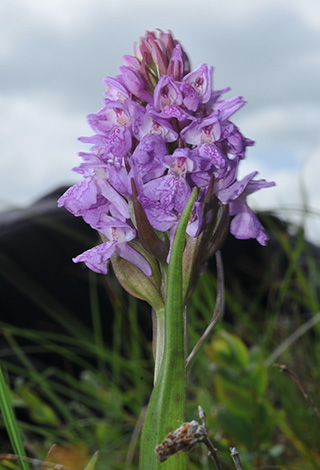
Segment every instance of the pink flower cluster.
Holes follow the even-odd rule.
[[[187,233],[189,237],[197,237],[204,232],[214,214],[214,207],[227,205],[231,217],[230,229],[235,238],[255,238],[264,246],[267,238],[262,226],[246,201],[248,195],[262,188],[273,186],[274,183],[255,179],[256,171],[239,181],[237,177],[239,163],[245,156],[246,147],[252,144],[228,118],[246,103],[239,96],[226,100],[221,100],[221,95],[230,89],[212,90],[212,67],[204,64],[190,71],[189,59],[181,46],[169,33],[159,32],[155,33],[147,32],[136,48],[135,56],[124,56],[125,65],[120,67],[120,74],[114,78],[106,77],[104,81],[106,91],[103,106],[97,113],[87,116],[94,135],[78,139],[92,145],[89,152],[79,154],[84,161],[74,170],[83,176],[82,181],[69,189],[58,201],[58,206],[63,206],[75,215],[80,216],[101,234],[103,242],[75,258],[75,262],[85,262],[88,267],[97,272],[107,274],[108,262],[114,253],[136,265],[148,277],[153,272],[146,258],[134,248],[134,243],[141,243],[133,202],[138,203],[152,229],[163,234],[160,238],[166,242],[168,254],[179,218],[194,187],[198,188],[197,198],[188,224]],[[212,204],[212,208],[208,207],[208,197]]]

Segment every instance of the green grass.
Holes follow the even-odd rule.
[[[294,239],[279,231],[278,237],[288,261],[288,268],[280,284],[271,286],[269,274],[254,298],[237,298],[226,291],[226,306],[233,319],[233,324],[220,321],[190,368],[188,376],[188,420],[197,419],[197,406],[201,404],[207,415],[207,426],[226,470],[232,468],[228,447],[235,445],[239,450],[244,470],[263,468],[272,465],[276,468],[319,469],[320,422],[313,409],[290,378],[272,366],[272,362],[284,363],[293,371],[316,406],[320,407],[320,323],[319,319],[320,305],[320,269],[304,239],[302,230]],[[96,450],[101,451],[96,465],[97,470],[137,469],[138,445],[144,407],[148,400],[152,385],[152,348],[138,328],[138,301],[125,295],[111,297],[115,314],[112,345],[104,344],[101,329],[101,316],[104,312],[97,295],[97,276],[91,272],[89,279],[90,287],[92,332],[55,300],[48,297],[41,287],[12,266],[3,275],[41,306],[44,314],[69,327],[70,336],[20,329],[0,322],[0,331],[9,344],[8,349],[0,351],[1,365],[6,377],[10,377],[10,393],[1,375],[2,428],[6,427],[10,438],[1,443],[0,454],[8,452],[40,459],[45,458],[52,444],[84,456],[83,469],[88,463]],[[189,305],[190,334],[189,349],[194,345],[210,320],[214,309],[215,277],[207,272],[202,277]],[[83,372],[78,376],[50,367],[40,375],[30,359],[30,354],[42,356],[54,351]],[[191,469],[212,469],[205,450],[200,447],[191,454]],[[22,461],[1,462],[1,468],[20,468],[27,470],[29,463]],[[269,302],[262,308],[260,300],[267,292]],[[20,346],[21,339],[29,339],[29,347]],[[16,358],[15,363],[6,359],[13,351]],[[12,413],[12,407],[19,419],[16,426]],[[310,328],[302,329],[312,317]],[[274,351],[279,351],[279,356],[272,359]],[[304,270],[299,261],[304,258]]]
[[[14,413],[9,393],[1,368],[0,369],[0,408],[4,424],[8,433],[9,439],[15,454],[24,457],[26,456],[19,429]],[[19,464],[22,470],[29,470],[29,466],[26,462],[22,461]]]

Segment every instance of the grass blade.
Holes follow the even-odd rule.
[[[18,455],[24,457],[26,456],[18,426],[11,403],[9,393],[4,378],[1,367],[0,368],[0,407],[2,414],[5,426],[7,430],[12,447],[14,452]],[[29,470],[29,466],[27,462],[23,461],[19,461],[20,468],[23,470]]]

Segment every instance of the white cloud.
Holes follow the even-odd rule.
[[[43,1],[39,0],[4,0],[5,7],[3,10],[1,23],[5,29],[11,30],[11,35],[21,37],[24,33],[30,33],[35,26],[38,30],[44,30],[48,29],[55,30],[61,34],[73,32],[77,29],[85,26],[85,22],[93,11],[89,1],[83,0],[47,0]],[[15,28],[11,28],[14,24]]]
[[[256,18],[262,17],[267,13],[271,12],[282,15],[289,11],[291,15],[296,16],[309,27],[316,28],[320,23],[320,9],[318,0],[306,0],[302,2],[298,0],[247,0],[226,0],[222,2],[214,0],[198,0],[196,4],[190,0],[156,0],[152,3],[148,0],[119,0],[115,1],[93,0],[4,0],[5,8],[2,16],[4,24],[9,22],[19,24],[24,30],[28,28],[28,24],[41,22],[44,26],[54,27],[62,33],[74,32],[84,27],[90,30],[99,19],[105,21],[106,28],[112,26],[111,22],[117,17],[118,28],[122,21],[129,19],[139,22],[149,23],[153,20],[152,29],[160,25],[156,23],[166,21],[169,26],[173,23],[173,19],[185,21],[186,18],[194,23],[201,22],[205,24],[211,20],[213,29],[218,27],[222,23],[228,28],[227,32],[232,33],[232,29],[238,28]],[[19,15],[15,14],[19,10]]]
[[[280,105],[274,105],[253,110],[252,112],[244,112],[238,119],[241,128],[245,134],[257,140],[257,146],[263,154],[270,154],[270,160],[274,166],[293,165],[295,168],[298,164],[302,165],[303,161],[308,157],[310,153],[320,142],[319,128],[320,116],[320,107],[317,102],[314,103],[308,102],[304,104],[291,102]],[[277,157],[282,153],[283,162]],[[276,158],[272,158],[275,153]]]
[[[48,94],[38,95],[27,97],[21,95],[14,98],[0,97],[1,114],[0,121],[2,153],[0,164],[0,204],[6,203],[11,205],[26,206],[35,198],[56,187],[76,179],[75,175],[70,172],[70,168],[76,165],[79,160],[77,153],[80,149],[80,144],[76,140],[80,132],[87,134],[88,130],[84,116],[73,113],[69,110],[65,109],[63,104],[53,96]]]

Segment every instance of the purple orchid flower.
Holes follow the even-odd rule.
[[[105,77],[103,81],[104,82],[106,91],[105,95],[112,101],[124,102],[126,100],[130,97],[130,95],[128,91],[125,87],[121,82],[120,79],[118,79],[110,77]]]
[[[263,188],[273,187],[276,183],[272,182],[267,182],[264,180],[253,180],[254,176],[256,176],[257,172],[253,172],[240,181],[235,181],[228,187],[219,191],[218,196],[221,202],[229,204],[231,216],[236,216],[231,220],[230,232],[237,238],[242,239],[255,238],[262,245],[266,244],[268,238],[264,231],[262,226],[257,217],[249,207],[246,200],[247,196]]]
[[[108,274],[108,263],[113,254],[116,253],[120,256],[138,267],[146,276],[150,276],[152,273],[151,267],[144,257],[132,248],[128,243],[135,238],[135,230],[126,224],[111,217],[109,217],[109,221],[102,222],[99,230],[109,241],[103,243],[84,252],[73,259],[74,263],[83,262],[92,270],[98,273],[104,274]]]
[[[183,81],[190,84],[199,95],[199,101],[202,103],[207,103],[211,96],[211,78],[213,67],[205,64],[201,64],[198,68],[186,75],[183,79]]]
[[[164,157],[166,154],[166,146],[162,137],[157,134],[149,134],[144,137],[136,148],[130,159],[131,163],[131,174],[138,184],[139,189],[144,184],[151,180],[157,181],[159,177],[161,177],[166,169],[166,166],[164,162]]]
[[[150,134],[156,134],[161,136],[166,143],[175,142],[178,138],[178,133],[174,130],[173,126],[170,121],[165,119],[159,115],[153,107],[148,105],[146,108],[146,112],[141,126],[138,133],[139,139],[142,139],[145,135]]]
[[[123,80],[126,87],[133,95],[142,100],[148,102],[152,102],[152,97],[146,90],[146,84],[142,77],[136,71],[129,68],[125,66],[122,66],[118,69],[121,71]]]
[[[186,177],[188,170],[193,164],[192,160],[187,157],[191,150],[187,149],[176,149],[173,154],[165,158],[166,165],[168,168],[168,173],[156,179],[150,181],[144,185],[142,191],[145,196],[154,201],[161,201],[162,206],[170,210],[174,210],[179,214],[181,214],[185,205],[191,194],[191,189],[186,180]]]
[[[210,254],[218,244],[210,240],[211,229],[221,234],[227,230],[215,226],[217,211],[221,210],[224,215],[221,220],[227,227],[228,213],[232,217],[230,229],[236,238],[256,238],[259,243],[265,244],[267,239],[262,226],[247,202],[247,198],[252,192],[275,185],[262,180],[254,180],[255,172],[238,181],[237,177],[239,164],[245,156],[246,148],[254,143],[244,136],[229,118],[246,103],[240,95],[223,101],[220,96],[230,89],[212,90],[212,67],[202,63],[191,71],[188,57],[181,45],[170,34],[159,31],[146,33],[137,46],[133,56],[124,55],[124,64],[115,78],[108,77],[104,79],[106,90],[102,108],[97,113],[88,115],[88,121],[95,134],[89,137],[81,137],[79,141],[91,144],[90,152],[80,152],[83,162],[73,170],[82,175],[83,180],[72,187],[57,202],[78,217],[82,216],[87,223],[100,232],[103,243],[76,257],[75,262],[83,261],[96,272],[107,273],[109,260],[116,254],[135,265],[147,276],[153,276],[148,257],[154,252],[158,260],[169,260],[172,242],[180,216],[193,189],[198,187],[198,193],[187,228],[187,236],[195,238],[206,245],[201,247],[202,252]],[[146,233],[153,239],[151,244],[146,243]],[[161,232],[163,236],[160,241],[157,235]]]
[[[157,111],[161,111],[168,106],[174,105],[178,106],[182,104],[183,98],[179,88],[172,79],[169,75],[162,75],[159,80],[154,90],[154,106]]]

